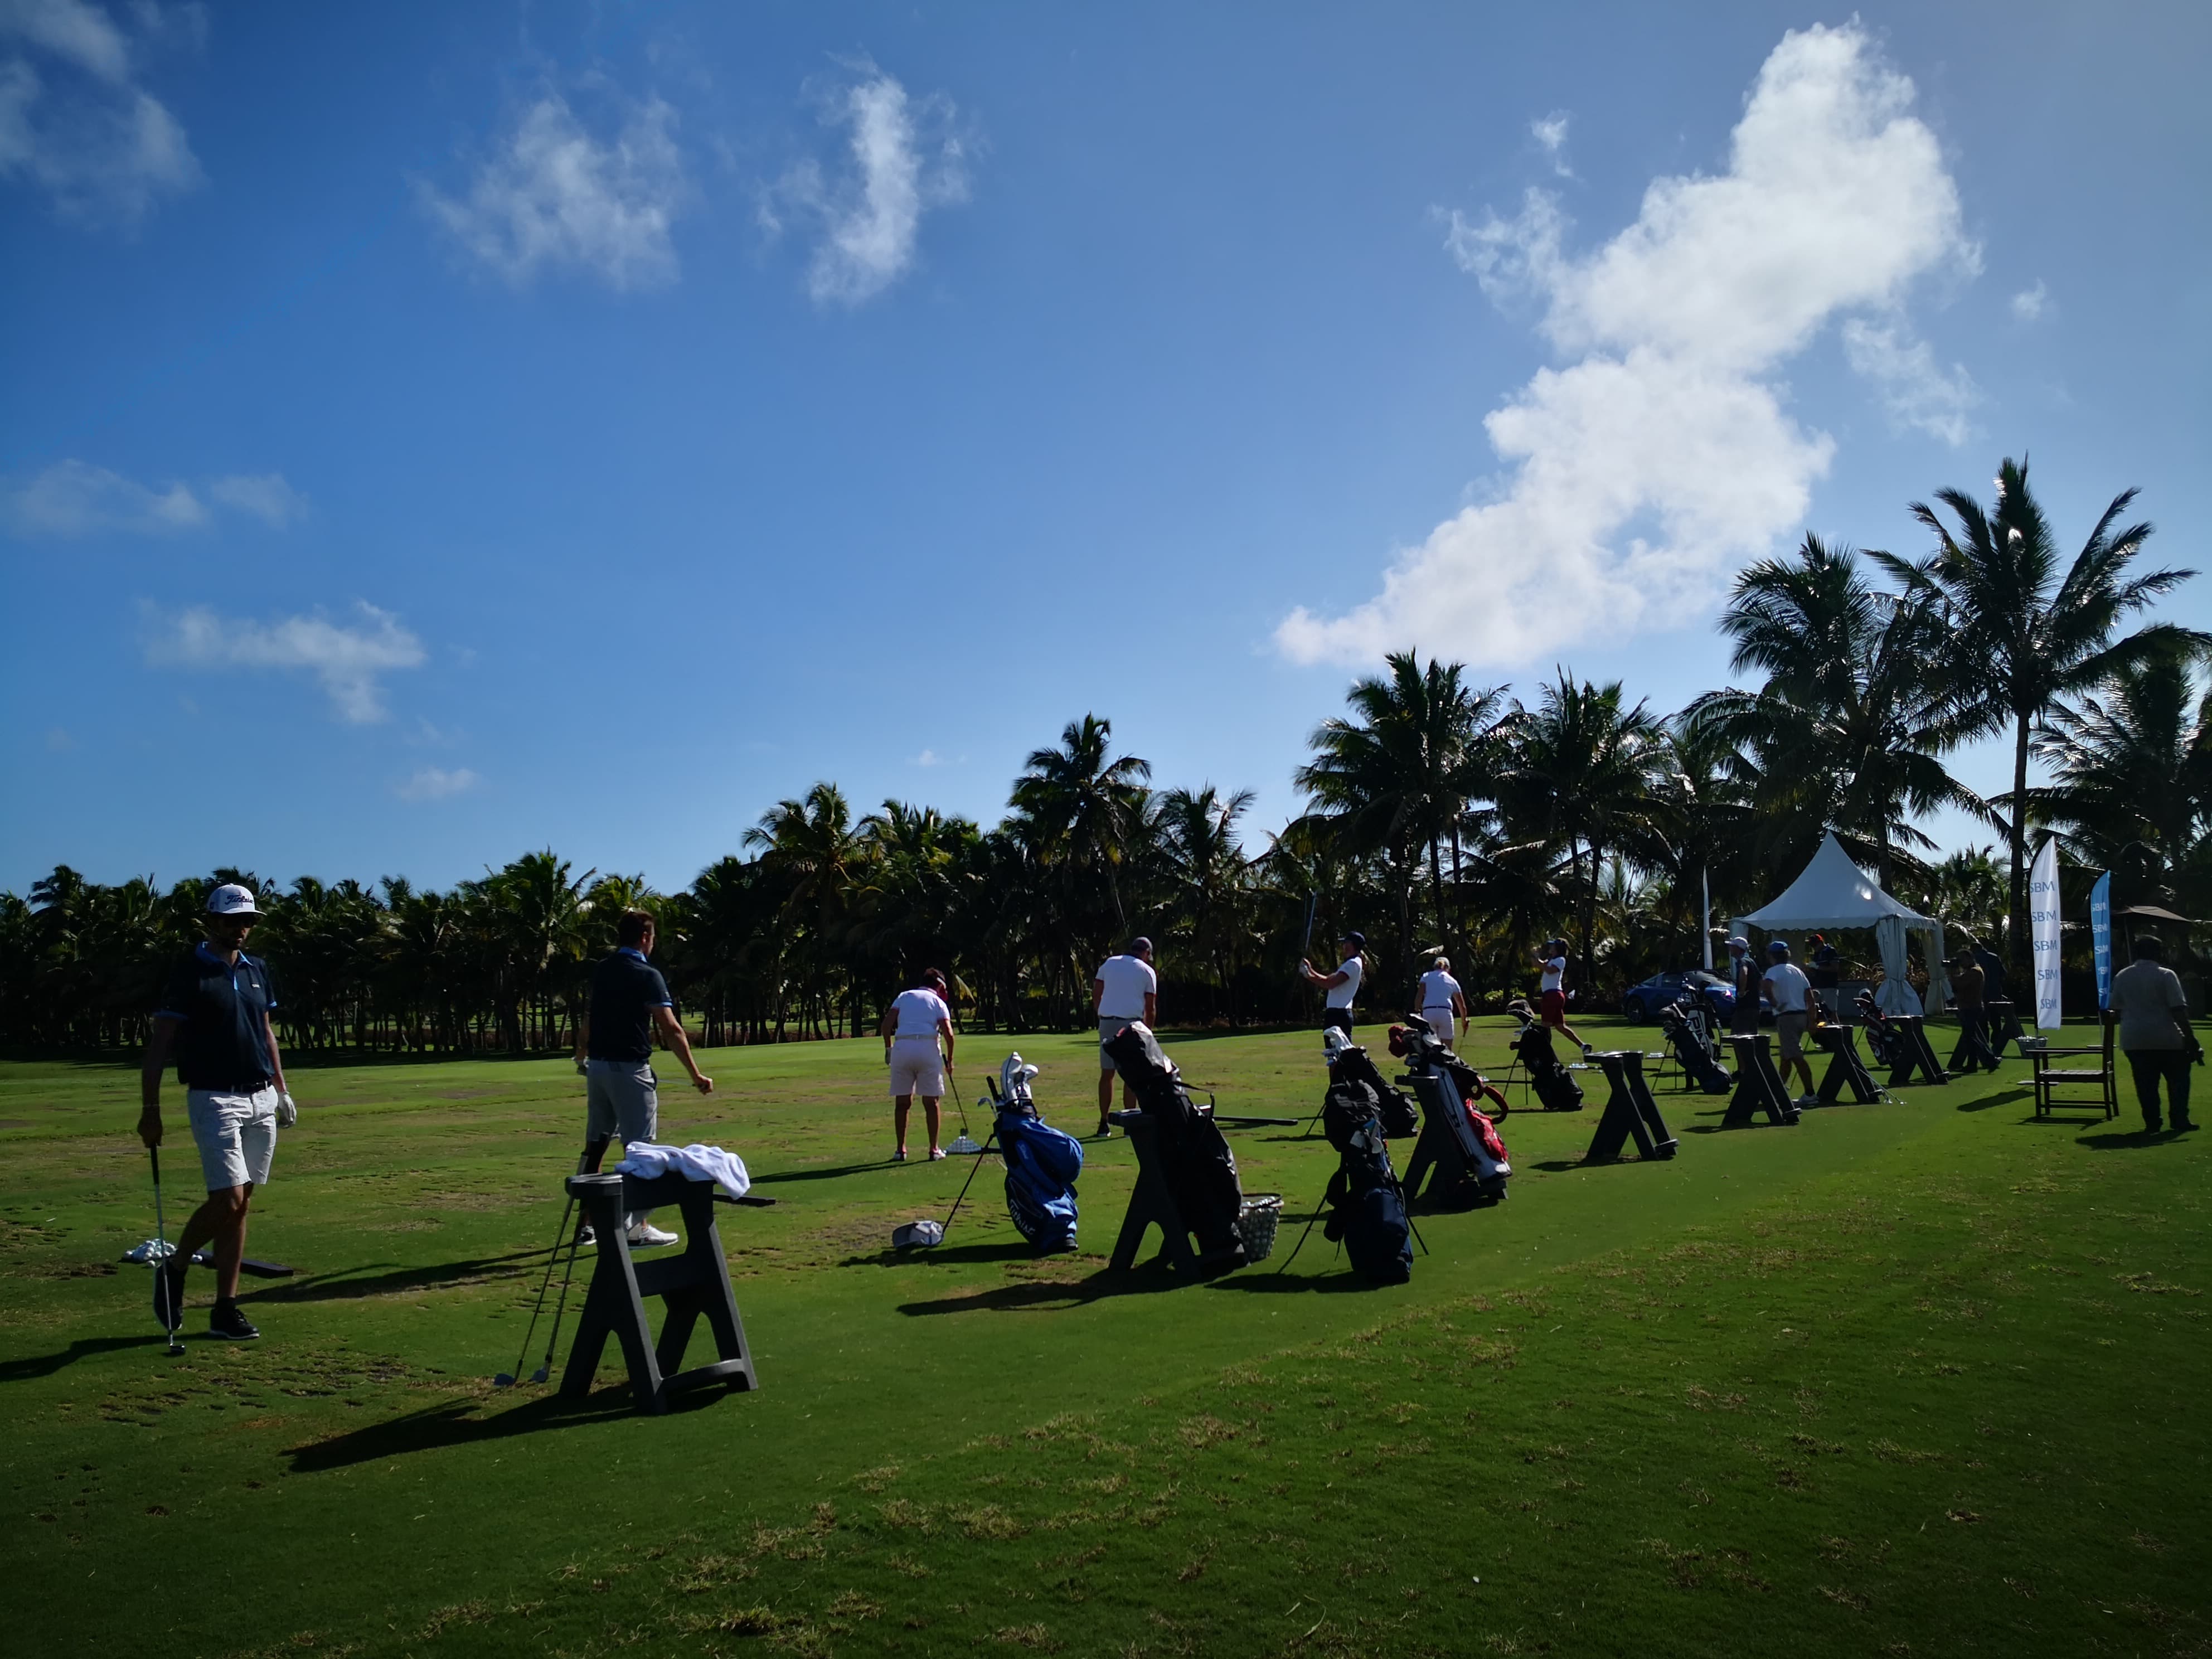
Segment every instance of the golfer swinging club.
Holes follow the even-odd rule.
[[[579,1170],[596,1174],[611,1140],[617,1137],[627,1146],[657,1141],[657,1077],[650,1063],[655,1033],[676,1054],[701,1095],[712,1094],[713,1081],[700,1072],[662,974],[647,960],[656,940],[655,920],[645,910],[625,910],[617,925],[618,949],[592,967],[589,1004],[577,1030],[577,1061],[587,1077],[587,1142]],[[633,1247],[674,1245],[680,1237],[650,1225],[650,1211],[635,1211],[626,1217],[628,1243]],[[595,1242],[587,1224],[578,1233],[579,1244]]]
[[[1364,973],[1363,956],[1365,941],[1363,933],[1352,930],[1339,941],[1340,965],[1334,973],[1324,975],[1313,968],[1310,962],[1303,959],[1298,967],[1306,981],[1326,991],[1322,1028],[1335,1027],[1349,1036],[1352,1030],[1352,1008]]]
[[[269,1179],[279,1124],[289,1126],[295,1117],[270,1017],[275,1005],[264,963],[244,954],[242,945],[260,916],[254,894],[243,885],[225,883],[209,895],[204,940],[173,971],[153,1021],[142,1075],[142,1112],[137,1132],[149,1149],[162,1144],[161,1078],[173,1051],[186,1097],[188,1121],[202,1161],[209,1196],[185,1224],[174,1254],[155,1266],[154,1311],[166,1330],[180,1325],[185,1273],[196,1249],[213,1243],[218,1293],[209,1327],[211,1336],[251,1341],[261,1334],[235,1303],[252,1195]]]

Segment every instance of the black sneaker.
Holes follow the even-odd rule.
[[[227,1340],[258,1340],[261,1333],[246,1316],[234,1301],[217,1302],[211,1316],[209,1329],[211,1335]]]
[[[155,1317],[164,1332],[173,1332],[181,1325],[185,1278],[187,1259],[179,1255],[173,1255],[155,1264],[153,1297],[153,1308]]]

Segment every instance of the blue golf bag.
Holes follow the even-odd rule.
[[[1009,1213],[1019,1233],[1040,1253],[1073,1252],[1077,1247],[1078,1208],[1074,1183],[1083,1167],[1083,1148],[1075,1138],[1045,1123],[1037,1113],[1028,1084],[1039,1070],[1015,1053],[1002,1066],[996,1095],[996,1134],[1006,1170],[1006,1194]]]

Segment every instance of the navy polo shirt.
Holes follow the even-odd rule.
[[[653,1058],[653,1011],[674,1006],[663,976],[638,950],[623,946],[595,965],[591,974],[588,1054],[590,1059],[643,1064]]]
[[[234,966],[203,943],[172,972],[155,1017],[182,1022],[177,1049],[179,1079],[185,1087],[233,1091],[249,1091],[271,1080],[275,1069],[267,1035],[266,1017],[276,1006],[264,963],[241,952]]]

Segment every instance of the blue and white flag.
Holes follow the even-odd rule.
[[[2089,914],[2093,943],[2099,1009],[2109,1009],[2112,969],[2112,921],[2110,898],[2111,872],[2102,873],[2093,886],[2089,898]]]

